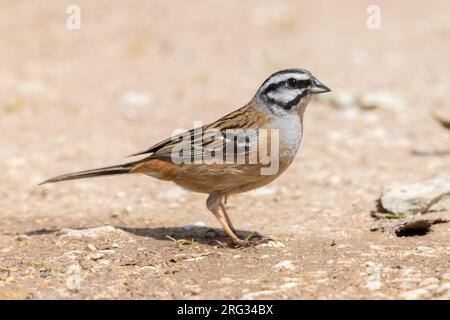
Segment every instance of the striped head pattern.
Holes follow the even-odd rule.
[[[316,78],[308,71],[303,69],[287,69],[275,73],[266,79],[257,92],[255,97],[258,103],[266,107],[272,112],[276,114],[285,113],[296,108],[296,106],[306,104],[311,96],[311,95],[332,91]]]

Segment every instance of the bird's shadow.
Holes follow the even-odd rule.
[[[29,231],[24,233],[27,236],[37,236],[53,234],[57,233],[61,230],[59,229],[54,229],[40,228],[42,229],[37,229]]]
[[[222,229],[197,226],[193,226],[188,228],[184,227],[167,227],[145,228],[139,228],[123,226],[116,226],[114,227],[125,232],[133,234],[142,237],[152,238],[158,240],[170,241],[183,240],[191,241],[207,245],[217,245],[217,243],[232,244],[230,239]],[[48,229],[44,228],[29,231],[24,233],[28,236],[38,236],[56,234],[62,230],[60,229]],[[236,232],[239,237],[245,238],[251,235],[255,236],[257,238],[262,238],[262,236],[251,231],[243,230],[237,230]],[[90,227],[84,228],[72,228],[78,230],[89,229]]]
[[[197,226],[193,226],[189,228],[183,227],[167,227],[145,228],[138,228],[118,226],[115,227],[122,230],[125,232],[131,233],[138,236],[152,238],[158,240],[170,241],[181,240],[186,240],[208,245],[216,245],[218,242],[231,244],[232,243],[230,239],[222,229]],[[254,232],[245,230],[236,230],[236,234],[241,238],[245,238],[250,235],[254,234]],[[262,236],[258,235],[256,236],[260,237]]]

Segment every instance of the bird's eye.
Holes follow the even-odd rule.
[[[299,84],[299,81],[298,80],[294,78],[290,78],[289,80],[288,78],[288,84],[290,88],[297,88]]]

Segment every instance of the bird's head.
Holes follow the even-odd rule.
[[[255,98],[258,104],[268,109],[276,115],[280,115],[292,112],[303,112],[312,95],[331,91],[329,88],[312,75],[309,71],[302,69],[287,69],[275,73],[268,77],[257,91]]]

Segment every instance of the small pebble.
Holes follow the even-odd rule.
[[[278,271],[288,271],[295,270],[296,268],[294,264],[291,260],[284,260],[286,261],[282,261],[273,266],[274,269]]]
[[[286,247],[285,244],[280,241],[274,240],[270,240],[266,242],[261,244],[261,245],[259,246],[264,247],[281,248]]]
[[[105,257],[105,254],[100,252],[99,253],[95,253],[90,256],[90,259],[95,261],[98,260],[99,260]]]
[[[96,245],[94,245],[90,243],[90,244],[87,245],[87,248],[91,251],[97,251],[97,248],[94,246]]]

